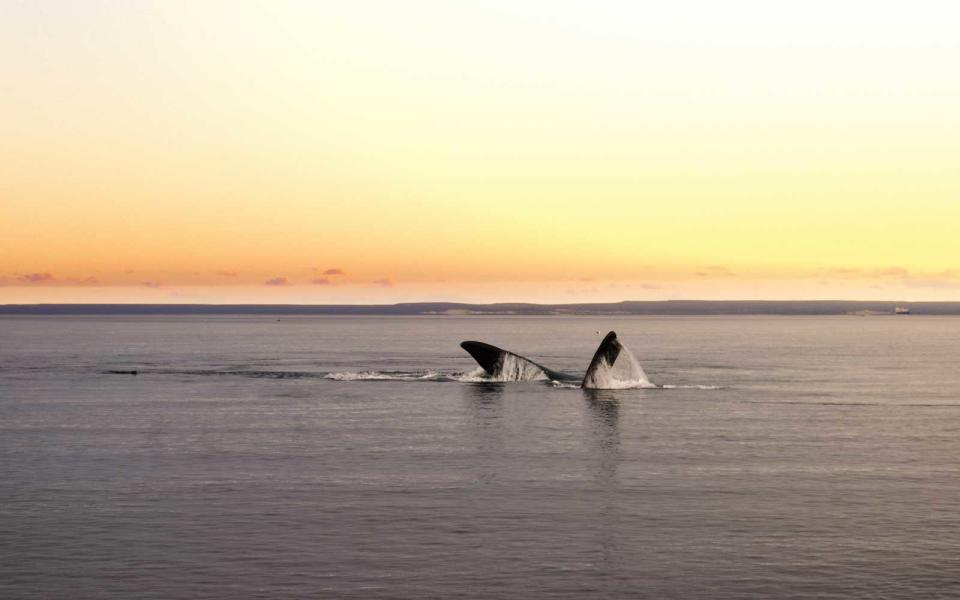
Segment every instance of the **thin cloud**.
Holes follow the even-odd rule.
[[[653,284],[648,283],[644,283],[639,286],[643,289],[650,290],[657,290],[662,289],[661,286],[660,286]]]
[[[274,286],[283,286],[290,285],[290,281],[285,277],[277,277],[266,280],[263,285]]]
[[[344,270],[340,268],[329,268],[323,271],[323,275],[328,276],[345,276],[346,274]]]
[[[912,272],[908,268],[894,266],[883,268],[873,269],[851,268],[840,268],[820,269],[819,274],[822,282],[824,277],[835,278],[875,280],[900,281],[905,285],[911,287],[934,287],[944,289],[954,289],[952,284],[960,279],[960,271],[953,268],[932,273]]]
[[[317,278],[312,280],[311,283],[314,285],[330,285],[330,282],[331,283],[329,279],[325,277],[321,278]]]
[[[724,266],[714,265],[705,267],[702,271],[696,272],[696,275],[702,277],[734,277],[736,274]]]
[[[239,273],[232,271],[217,271],[216,274],[217,275],[225,277],[237,277]]]
[[[174,290],[169,292],[168,296],[173,298],[194,299],[194,300],[203,298],[202,296],[195,293],[188,292],[183,290]]]
[[[960,282],[941,279],[919,278],[921,279],[909,278],[904,280],[904,285],[913,288],[931,288],[949,290],[960,290]]]
[[[566,294],[571,295],[577,295],[598,293],[600,290],[597,285],[584,285],[579,287],[573,288],[568,288],[562,291]]]
[[[852,278],[864,276],[864,269],[847,267],[834,267],[832,268],[824,268],[818,269],[817,273],[813,276],[819,277],[842,278]]]
[[[162,283],[157,281],[145,281],[140,283],[141,286],[154,289],[162,287]]]
[[[34,284],[35,283],[47,283],[55,280],[54,276],[50,273],[30,273],[18,275],[17,280],[22,283]]]
[[[872,272],[871,275],[879,277],[906,277],[910,274],[907,269],[900,267],[888,267],[890,268],[879,269]]]
[[[388,278],[383,278],[372,281],[375,284],[384,287],[391,287],[395,284]]]
[[[67,280],[67,282],[74,285],[85,286],[96,286],[100,285],[99,279],[93,276],[89,276],[84,278],[71,278]]]
[[[871,269],[847,267],[838,267],[819,269],[815,276],[819,277],[842,278],[905,278],[911,276],[911,272],[907,268],[896,266]],[[945,270],[944,274],[949,273]]]

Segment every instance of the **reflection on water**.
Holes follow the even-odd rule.
[[[598,473],[598,478],[611,481],[615,479],[617,464],[619,457],[620,434],[618,425],[619,421],[620,403],[618,396],[621,392],[614,390],[597,390],[583,389],[585,398],[590,429],[595,446],[599,464]]]
[[[505,434],[503,423],[503,405],[504,383],[490,382],[472,383],[463,388],[470,417],[470,430],[476,455],[476,479],[478,483],[487,484],[496,482],[499,466],[498,454],[503,445]]]
[[[470,397],[476,400],[481,404],[486,404],[492,401],[500,401],[503,395],[505,386],[504,382],[478,382],[471,383],[464,388]]]
[[[620,460],[620,431],[619,427],[621,391],[584,389],[585,411],[590,438],[591,454],[595,457],[594,480],[600,488],[599,514],[596,524],[596,546],[599,553],[598,568],[609,577],[615,574],[621,559],[620,528],[621,511],[619,510],[620,492],[617,471]]]

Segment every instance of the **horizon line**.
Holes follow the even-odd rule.
[[[674,298],[661,300],[585,301],[577,302],[538,302],[519,300],[488,302],[472,302],[449,300],[423,300],[400,302],[374,303],[355,302],[345,303],[261,302],[46,302],[0,303],[0,307],[37,306],[314,306],[318,307],[329,306],[399,306],[423,304],[442,304],[480,306],[511,305],[519,304],[537,306],[615,305],[620,304],[656,304],[682,302],[715,303],[850,303],[856,302],[880,304],[886,303],[917,304],[960,304],[960,300],[924,300],[916,301],[901,299],[875,299],[847,298],[819,299],[780,299],[742,298],[730,299]]]

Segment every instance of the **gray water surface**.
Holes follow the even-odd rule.
[[[960,589],[960,318],[942,317],[281,317],[0,317],[0,598],[745,598],[749,597],[900,598],[957,597]],[[469,381],[476,364],[457,345],[464,339],[484,340],[518,352],[558,370],[583,371],[601,336],[614,328],[659,388],[592,392],[540,383],[481,383]],[[137,376],[113,374],[109,370],[138,370]]]

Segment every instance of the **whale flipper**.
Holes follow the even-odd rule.
[[[549,369],[524,357],[483,342],[471,341],[465,341],[460,344],[490,376],[503,381],[527,381],[546,378],[561,381],[571,381],[580,380],[579,376],[569,374]]]
[[[615,332],[610,331],[605,337],[597,349],[585,374],[581,384],[583,388],[604,389],[613,389],[627,387],[646,387],[651,385],[643,370],[630,353],[618,340]]]

